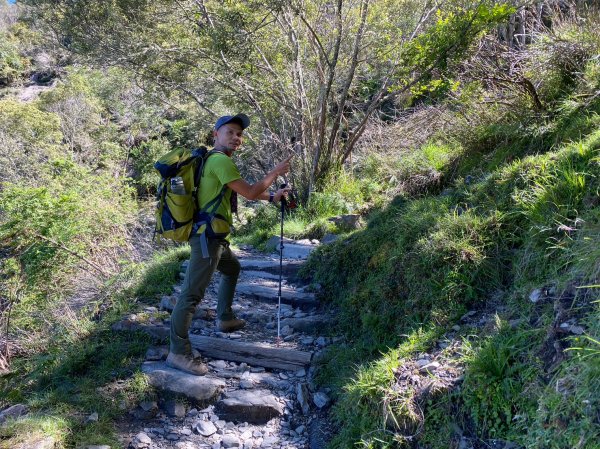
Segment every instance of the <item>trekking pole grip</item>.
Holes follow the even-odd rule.
[[[282,214],[287,206],[287,200],[286,196],[282,194],[281,199],[280,199]],[[280,189],[285,189],[287,186],[287,184],[283,183],[285,184],[281,184]]]

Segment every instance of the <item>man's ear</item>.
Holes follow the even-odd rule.
[[[217,136],[217,130],[213,130],[213,138],[216,138]]]

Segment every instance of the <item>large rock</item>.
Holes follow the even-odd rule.
[[[56,443],[54,437],[39,437],[39,436],[32,439],[12,447],[15,449],[53,449],[56,447]]]
[[[227,421],[242,422],[246,422],[256,424],[263,424],[267,422],[272,418],[281,416],[283,412],[283,406],[269,390],[237,390],[225,394],[223,399],[218,402],[215,406],[215,413],[222,419]]]
[[[312,333],[325,326],[330,322],[327,319],[321,316],[306,316],[308,317],[296,318],[286,318],[281,320],[281,326],[288,326],[292,328],[297,331],[307,333]]]
[[[139,317],[135,315],[131,315],[112,325],[112,331],[142,331],[149,335],[157,341],[161,342],[165,342],[170,332],[169,327],[163,325],[163,324],[156,321],[146,323],[146,322],[141,321]]]
[[[12,418],[16,419],[27,414],[28,410],[27,406],[20,404],[16,404],[5,409],[0,412],[0,424],[4,423],[7,419]]]
[[[283,250],[283,257],[287,259],[306,259],[313,250],[318,247],[318,242],[314,243],[309,240],[296,241],[288,239],[284,237],[283,242],[284,247]],[[281,240],[280,236],[273,236],[266,242],[266,251],[280,253],[281,246],[280,245]]]
[[[277,235],[275,235],[270,238],[267,241],[265,245],[265,250],[268,252],[279,252],[280,247],[281,237]],[[288,244],[291,244],[295,242],[294,240],[284,237],[283,240],[284,246]]]
[[[147,375],[151,385],[159,389],[173,393],[183,395],[194,401],[204,404],[214,402],[225,386],[225,381],[208,375],[204,376],[197,376],[180,371],[169,367],[165,364],[160,362],[146,362],[142,364],[142,372]]]
[[[302,260],[307,259],[311,252],[319,246],[315,244],[308,245],[304,244],[285,244],[283,251],[283,257],[287,259],[298,259]],[[277,251],[279,254],[279,249]]]
[[[334,217],[329,218],[328,221],[331,221],[339,227],[346,230],[355,230],[361,228],[360,215],[356,214],[345,214],[347,215],[342,215]]]

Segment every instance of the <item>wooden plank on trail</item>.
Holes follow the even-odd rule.
[[[236,292],[240,293],[256,297],[256,298],[270,302],[277,302],[278,298],[278,286],[274,286],[261,284],[245,283],[239,283],[236,288]],[[288,304],[297,307],[316,307],[319,305],[319,301],[315,299],[315,295],[312,293],[300,292],[283,285],[281,303]]]
[[[200,351],[204,356],[216,359],[238,362],[244,362],[251,366],[259,366],[290,371],[296,371],[309,366],[313,353],[290,349],[273,347],[263,343],[253,343],[221,338],[216,338],[197,335],[190,335],[190,339],[192,346]]]
[[[239,260],[242,267],[244,269],[260,270],[278,274],[280,269],[280,263],[279,259],[250,259],[240,258]],[[295,275],[302,265],[304,261],[300,260],[284,260],[282,266],[282,272],[286,275]]]

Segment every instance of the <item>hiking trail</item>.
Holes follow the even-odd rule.
[[[175,305],[188,261],[182,264],[179,284],[175,285],[172,295],[163,296],[159,304],[127,317],[113,326],[114,330],[143,330],[162,343],[149,348],[141,369],[156,392],[156,399],[142,402],[119,423],[122,446],[131,449],[269,448],[278,449],[321,449],[327,440],[327,409],[330,404],[329,391],[319,391],[313,380],[315,356],[334,339],[322,335],[332,317],[319,306],[314,286],[301,285],[296,276],[298,270],[317,242],[284,240],[283,280],[280,329],[281,339],[277,342],[277,306],[280,263],[279,255],[268,256],[247,247],[235,251],[242,266],[233,306],[236,315],[246,320],[246,328],[229,334],[215,331],[215,318],[219,273],[215,274],[195,315],[189,332],[192,345],[209,365],[209,372],[204,376],[195,376],[168,367],[164,362],[167,355],[170,312]]]

